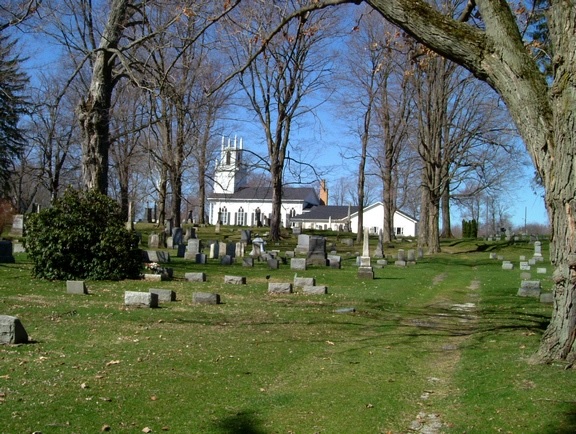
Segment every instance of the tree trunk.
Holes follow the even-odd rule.
[[[272,214],[270,224],[270,239],[273,241],[279,241],[281,237],[281,226],[282,182],[282,170],[276,165],[272,165],[271,175],[272,179]]]
[[[441,199],[441,205],[442,227],[441,238],[446,238],[450,239],[454,237],[451,231],[450,202],[450,191],[448,181],[446,181],[447,184]],[[447,176],[443,177],[448,180]]]
[[[108,19],[101,38],[99,48],[94,54],[91,82],[87,97],[79,103],[78,112],[82,135],[82,173],[84,185],[88,189],[93,189],[107,195],[108,183],[108,167],[110,143],[109,138],[109,118],[111,103],[111,97],[115,83],[113,72],[115,63],[113,50],[117,48],[126,22],[130,15],[128,11],[129,0],[113,0]]]

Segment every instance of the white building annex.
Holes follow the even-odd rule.
[[[358,221],[358,207],[340,206],[318,206],[291,219],[292,223],[306,229],[329,229],[337,231],[344,231],[348,229],[353,233],[357,233]],[[364,208],[363,221],[363,226],[369,229],[370,233],[377,234],[383,227],[384,207],[382,202],[377,202]],[[417,235],[417,220],[400,211],[395,211],[393,218],[394,236],[412,237]]]
[[[243,145],[242,139],[226,140],[222,138],[221,155],[216,164],[214,190],[207,199],[209,206],[209,224],[216,224],[219,220],[222,225],[255,226],[268,226],[272,211],[272,188],[268,186],[248,187],[246,183],[248,174],[246,166],[242,161]],[[310,187],[296,188],[285,187],[283,191],[282,202],[282,226],[291,227],[290,218],[322,203],[318,194],[315,189]]]

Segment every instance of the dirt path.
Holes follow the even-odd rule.
[[[447,423],[442,419],[442,415],[433,411],[433,400],[455,394],[452,380],[461,356],[460,347],[469,336],[463,333],[446,337],[441,346],[441,351],[435,352],[435,357],[431,360],[429,373],[427,377],[427,386],[419,398],[423,408],[409,425],[408,432],[427,434],[441,434]],[[476,292],[480,286],[480,281],[472,280],[467,288],[466,302],[458,304],[448,303],[443,299],[442,304],[445,311],[437,315],[430,327],[448,329],[455,326],[455,320],[467,329],[474,327],[476,320],[476,304],[477,296]],[[435,277],[433,283],[437,284],[445,280],[448,275],[444,273]]]

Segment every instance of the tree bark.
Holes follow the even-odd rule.
[[[124,26],[130,15],[128,11],[129,0],[113,0],[107,22],[103,32],[98,50],[94,54],[92,76],[88,95],[79,103],[78,112],[82,135],[82,173],[84,185],[88,189],[93,189],[103,194],[107,194],[108,184],[108,170],[110,142],[109,137],[109,119],[111,104],[111,97],[115,83],[114,73],[115,55],[114,51],[117,47],[123,33]]]

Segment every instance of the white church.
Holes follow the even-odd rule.
[[[272,189],[269,185],[252,187],[246,186],[248,175],[247,168],[242,159],[243,147],[243,141],[235,138],[226,140],[222,138],[221,157],[217,160],[214,179],[214,192],[207,197],[209,205],[209,224],[215,224],[219,221],[224,225],[253,226],[268,226],[272,211]],[[319,195],[314,188],[308,187],[293,188],[283,187],[281,221],[283,227],[291,227],[291,218],[323,203]]]
[[[243,148],[243,140],[222,138],[221,154],[216,163],[213,193],[208,196],[209,210],[209,224],[215,224],[219,222],[224,225],[251,226],[268,226],[272,212],[272,190],[269,185],[253,187],[247,186],[248,172],[242,158]],[[287,228],[297,226],[306,229],[330,229],[338,231],[349,230],[356,233],[358,214],[357,207],[341,206],[328,206],[328,192],[325,182],[321,181],[319,193],[312,187],[283,187],[281,221],[282,226]],[[369,228],[371,233],[378,233],[383,225],[383,204],[379,202],[364,208],[363,222],[365,227]],[[396,236],[416,236],[417,220],[397,210],[393,219],[394,231]]]

